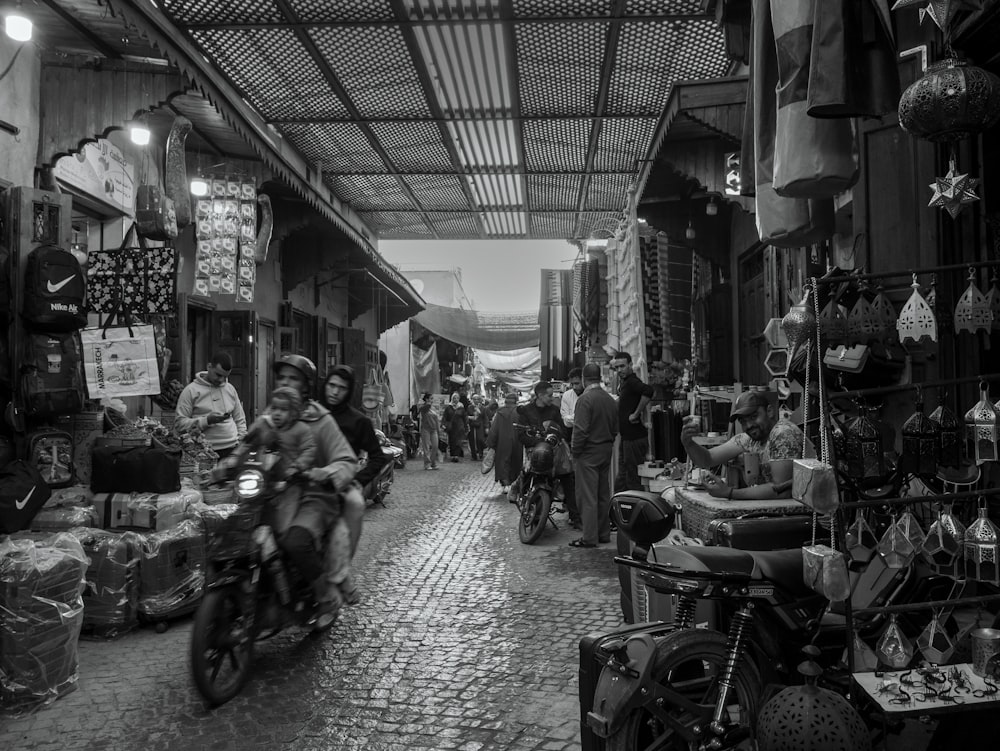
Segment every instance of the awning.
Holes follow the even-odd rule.
[[[457,344],[489,351],[508,351],[539,347],[539,331],[538,312],[499,313],[475,311],[446,307],[427,303],[425,310],[415,316],[415,320],[431,332]]]
[[[487,369],[493,371],[519,371],[531,368],[537,369],[540,365],[541,353],[539,347],[532,347],[518,350],[499,351],[476,350],[476,354],[481,364]]]

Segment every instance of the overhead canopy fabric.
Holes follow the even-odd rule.
[[[538,348],[540,340],[540,330],[537,311],[508,313],[492,313],[440,306],[428,303],[425,310],[413,317],[416,321],[433,333],[458,344],[488,351],[505,351]]]
[[[517,371],[533,368],[537,369],[540,363],[541,353],[539,347],[533,347],[518,350],[500,351],[476,350],[476,354],[481,364],[488,370]]]

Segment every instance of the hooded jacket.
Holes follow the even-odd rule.
[[[235,446],[247,432],[247,424],[244,410],[235,387],[227,381],[216,387],[206,380],[207,370],[197,374],[192,382],[187,385],[179,396],[176,408],[175,428],[180,432],[187,432],[197,427],[213,449],[229,449]],[[231,418],[213,425],[208,425],[208,416],[214,413],[230,414]]]
[[[306,423],[313,432],[316,448],[313,467],[326,476],[322,479],[329,479],[338,491],[344,490],[355,477],[358,471],[357,457],[347,439],[327,409],[315,401],[309,400],[305,405],[300,416],[300,421]]]
[[[342,402],[337,405],[330,405],[325,398],[325,382],[322,396],[326,409],[333,418],[355,453],[366,452],[367,461],[354,478],[363,487],[376,477],[389,459],[383,452],[377,437],[371,420],[363,413],[352,406],[350,402],[355,386],[355,380],[353,376],[348,377],[345,373],[339,372],[335,374],[347,382],[348,390]]]

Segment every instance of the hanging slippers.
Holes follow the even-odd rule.
[[[583,538],[579,538],[569,542],[568,544],[570,547],[581,548],[594,548],[598,545],[595,543],[586,542]]]

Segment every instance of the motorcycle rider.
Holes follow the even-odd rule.
[[[340,495],[349,487],[358,470],[357,458],[348,441],[327,409],[309,397],[317,378],[316,366],[308,358],[295,354],[284,354],[274,364],[275,386],[296,388],[305,401],[300,418],[313,432],[316,445],[314,465],[307,473],[308,479],[322,487],[322,491],[310,488],[304,492],[286,527],[278,529],[280,544],[305,579],[313,583],[317,606],[314,628],[318,631],[326,629],[333,624],[343,603],[339,588],[328,586],[328,575],[324,577],[324,559],[321,555],[322,542],[332,528],[329,545],[338,549],[342,557],[349,557],[349,550],[339,550],[350,545],[345,538],[353,520],[358,523],[364,512],[363,498],[359,510],[355,499],[333,494],[325,489],[331,488]]]
[[[568,458],[569,448],[565,441],[566,429],[561,417],[560,407],[553,396],[553,387],[549,381],[541,381],[532,389],[535,397],[532,402],[517,407],[518,420],[519,424],[527,424],[544,432],[548,422],[559,427],[562,448]],[[560,482],[564,491],[564,503],[570,519],[570,525],[574,528],[580,528],[581,522],[575,496],[575,479],[572,470],[568,473],[556,475]],[[519,431],[518,436],[524,448],[531,449],[539,439]],[[520,488],[521,475],[514,483]]]

